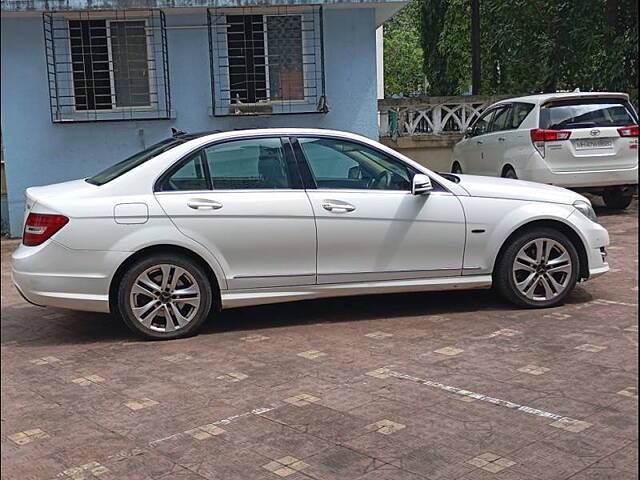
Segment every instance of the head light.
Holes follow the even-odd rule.
[[[597,217],[590,203],[586,201],[582,200],[578,200],[573,203],[573,206],[585,216],[592,221],[596,223],[598,222]]]

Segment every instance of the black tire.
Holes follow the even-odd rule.
[[[451,172],[454,174],[461,174],[463,173],[460,165],[456,160],[452,166]]]
[[[187,337],[196,333],[209,315],[213,301],[213,289],[210,281],[203,266],[188,256],[183,254],[166,252],[168,253],[157,253],[140,259],[133,264],[123,276],[117,290],[117,303],[118,311],[122,317],[124,322],[134,333],[147,339],[164,340]],[[133,312],[130,296],[134,283],[142,273],[149,269],[161,265],[168,265],[184,269],[197,284],[199,303],[197,307],[180,304],[180,308],[192,308],[196,311],[187,310],[191,316],[190,320],[185,325],[180,327],[177,320],[172,321],[171,331],[163,331],[162,323],[148,327],[138,320]],[[157,317],[152,321],[158,321],[163,318],[166,323],[166,317]],[[158,298],[155,302],[162,302]],[[174,268],[173,272],[179,271]],[[165,330],[167,326],[165,322]]]
[[[518,179],[517,175],[515,171],[512,167],[507,167],[503,170],[502,175],[503,178],[512,179]]]
[[[603,193],[603,199],[605,204],[607,208],[611,209],[620,210],[626,209],[631,203],[633,199],[633,193],[619,188],[614,188],[612,189],[606,189]]]
[[[536,228],[523,232],[510,240],[497,259],[493,274],[493,284],[496,291],[508,301],[519,306],[531,308],[544,308],[553,307],[562,303],[575,287],[580,270],[579,257],[575,247],[566,235],[552,228]],[[562,245],[570,257],[571,265],[571,274],[566,274],[566,282],[564,290],[556,296],[547,300],[527,298],[516,286],[515,275],[513,271],[514,264],[519,251],[535,239],[550,239]],[[542,286],[533,288],[541,288]]]

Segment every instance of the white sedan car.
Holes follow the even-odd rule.
[[[536,95],[504,100],[488,107],[468,131],[464,139],[454,147],[451,172],[496,176],[533,181],[565,187],[602,196],[607,207],[618,209],[626,208],[631,202],[638,185],[638,118],[627,94],[593,92],[585,93],[574,92]]]
[[[382,145],[361,136],[336,131],[303,129],[266,129],[207,134],[177,134],[89,178],[26,190],[27,201],[22,245],[12,254],[12,275],[19,292],[33,304],[118,314],[133,331],[150,338],[174,338],[194,333],[211,313],[217,309],[325,297],[396,292],[487,288],[493,286],[510,301],[525,307],[550,307],[562,302],[578,282],[606,273],[607,231],[599,224],[588,200],[576,193],[561,188],[513,180],[435,173]]]

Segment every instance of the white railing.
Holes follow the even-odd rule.
[[[439,135],[463,134],[481,113],[486,108],[492,104],[509,96],[461,96],[457,97],[420,97],[401,99],[384,99],[378,101],[379,119],[379,136],[397,138],[398,136]]]

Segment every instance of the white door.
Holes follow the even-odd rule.
[[[489,169],[485,161],[485,152],[487,140],[487,134],[496,109],[491,109],[483,113],[474,124],[470,137],[466,139],[467,143],[465,162],[463,166],[463,173],[474,174],[480,174],[484,175],[489,174]]]
[[[506,105],[503,107],[496,109],[486,134],[482,136],[483,143],[482,148],[483,159],[482,164],[484,167],[483,174],[493,176],[501,176],[503,166],[505,163],[505,154],[510,143],[509,131],[510,125],[510,119],[512,111],[510,105]]]
[[[286,155],[280,138],[258,138],[226,142],[208,147],[194,154],[165,179],[155,196],[180,231],[208,248],[221,264],[230,289],[314,284],[316,271],[316,232],[314,216],[309,200],[302,187],[293,157]]]
[[[459,199],[436,183],[434,192],[427,195],[412,195],[410,191],[411,179],[415,172],[403,162],[359,143],[331,138],[297,138],[317,185],[316,189],[307,189],[317,220],[318,241],[317,264],[318,283],[333,283],[455,276],[461,275],[462,262],[465,239],[465,220]]]

